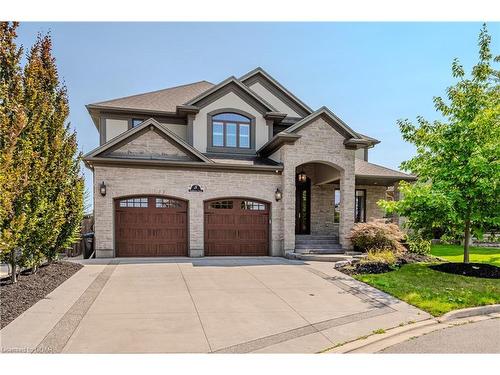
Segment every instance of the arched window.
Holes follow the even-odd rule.
[[[250,149],[252,145],[252,134],[251,130],[252,124],[252,119],[238,113],[226,112],[213,115],[211,118],[211,143],[208,147],[218,148],[241,149]]]

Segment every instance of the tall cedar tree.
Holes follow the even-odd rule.
[[[20,137],[27,125],[27,118],[24,107],[24,94],[22,72],[20,61],[23,52],[22,48],[18,48],[15,42],[17,23],[1,22],[0,27],[0,191],[0,258],[11,265],[12,282],[16,281],[19,247],[22,237],[22,232],[26,223],[26,216],[24,209],[26,188],[29,183],[30,167],[30,161],[35,155],[31,144],[25,139]]]
[[[433,227],[445,226],[451,233],[462,233],[464,240],[464,262],[469,262],[469,246],[472,231],[479,234],[484,227],[500,225],[500,71],[493,68],[493,64],[499,62],[499,57],[493,58],[490,48],[491,38],[487,30],[484,24],[478,39],[479,51],[479,61],[473,68],[470,77],[467,78],[463,67],[456,58],[452,65],[452,74],[459,82],[447,89],[447,101],[440,97],[434,97],[435,108],[442,116],[443,120],[430,122],[421,117],[417,117],[418,127],[407,120],[398,120],[403,139],[412,143],[417,147],[417,155],[411,159],[402,163],[402,168],[417,175],[419,181],[412,185],[402,183],[403,200],[396,202],[379,202],[387,209],[408,217],[410,226],[414,229],[426,229],[428,234]]]
[[[14,203],[23,208],[20,213],[25,219],[16,243],[11,245],[10,251],[13,247],[23,249],[19,260],[21,266],[36,269],[44,258],[50,261],[56,258],[58,251],[65,248],[78,239],[80,226],[83,215],[83,182],[79,168],[81,156],[78,152],[76,134],[71,132],[69,126],[66,122],[69,112],[66,87],[60,84],[55,60],[52,55],[52,41],[49,35],[39,36],[28,54],[22,82],[23,90],[23,109],[27,120],[24,128],[19,137],[33,149],[32,157],[26,159],[29,165],[29,178],[25,188]]]

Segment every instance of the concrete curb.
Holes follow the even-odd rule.
[[[373,334],[367,337],[348,342],[340,346],[323,351],[322,353],[331,354],[362,353],[377,353],[387,348],[413,338],[421,336],[431,332],[447,328],[458,325],[496,318],[500,318],[500,304],[452,311],[438,318],[432,318],[408,325],[400,327],[395,327],[382,334]],[[471,318],[468,320],[463,318]]]
[[[452,320],[481,315],[487,315],[496,313],[500,313],[500,303],[495,305],[490,305],[470,308],[452,311],[443,315],[436,320],[439,322],[446,322]]]

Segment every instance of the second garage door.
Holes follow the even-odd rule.
[[[141,197],[131,197],[115,200],[115,241],[116,257],[149,257],[172,256],[187,256],[187,202],[172,198],[157,196],[145,196]]]
[[[248,199],[224,198],[205,202],[205,215],[204,219],[205,229],[204,244],[205,256],[264,256],[269,255],[269,204],[261,201]]]

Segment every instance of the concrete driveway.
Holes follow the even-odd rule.
[[[312,353],[361,337],[381,328],[387,329],[406,322],[427,319],[428,314],[334,270],[332,263],[291,261],[281,258],[260,257],[256,258],[205,258],[199,259],[177,258],[92,260],[84,261],[85,267],[49,295],[0,331],[2,352],[89,353],[194,353],[198,352],[247,353],[251,352]]]

